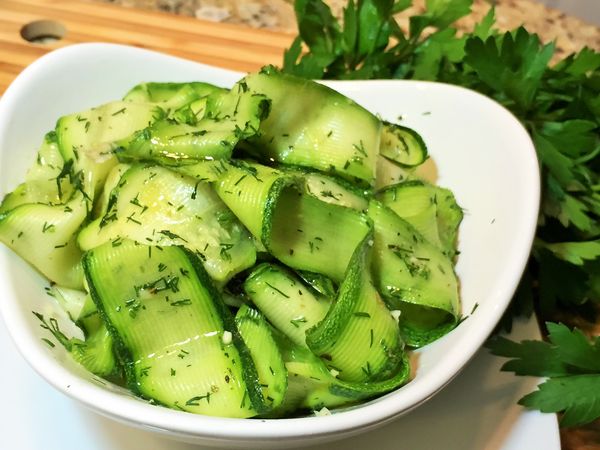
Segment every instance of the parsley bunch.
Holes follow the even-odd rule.
[[[564,309],[589,316],[600,299],[600,54],[587,48],[553,65],[554,44],[542,44],[538,36],[522,28],[501,34],[494,29],[494,9],[469,34],[459,35],[453,25],[456,20],[470,13],[472,0],[426,0],[426,13],[409,17],[409,31],[403,31],[393,16],[411,6],[411,0],[349,0],[341,24],[322,0],[295,0],[299,35],[284,55],[283,71],[312,79],[359,79],[386,78],[432,80],[460,85],[480,92],[496,100],[514,113],[530,133],[536,148],[542,171],[542,202],[537,233],[529,265],[503,323],[509,327],[512,314],[531,314],[534,303],[543,320],[553,320]],[[561,423],[566,426],[585,423],[600,417],[600,339],[590,342],[579,330],[571,331],[564,325],[547,323],[549,342],[528,341],[518,344],[497,336],[490,345],[496,355],[515,358],[503,367],[518,374],[550,377],[537,391],[520,399],[523,405],[545,411],[566,411]]]

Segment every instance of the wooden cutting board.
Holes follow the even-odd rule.
[[[209,22],[165,13],[141,10],[82,0],[0,0],[0,95],[22,69],[42,55],[54,49],[75,43],[90,42],[108,42],[125,44],[154,50],[217,66],[243,71],[255,70],[266,64],[281,64],[284,49],[292,43],[293,35],[235,25]],[[43,20],[53,22],[51,28],[64,30],[64,36],[59,40],[45,44],[29,42],[22,37],[22,30],[29,24]],[[34,24],[25,30],[39,31]]]

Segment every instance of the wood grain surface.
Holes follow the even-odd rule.
[[[37,58],[54,49],[75,43],[90,42],[108,42],[125,44],[154,50],[217,66],[243,71],[255,70],[266,64],[281,64],[283,49],[290,45],[294,35],[228,24],[216,23],[159,12],[123,8],[115,5],[77,0],[0,0],[0,95],[21,70]],[[66,35],[58,41],[45,44],[28,42],[20,36],[22,28],[28,24],[40,20],[50,20],[58,22],[66,28]]]

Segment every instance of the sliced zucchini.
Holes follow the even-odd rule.
[[[90,219],[95,219],[103,217],[106,213],[109,206],[115,199],[111,200],[111,194],[117,187],[125,173],[131,168],[131,164],[119,163],[112,168],[108,174],[104,183],[101,194],[96,198]]]
[[[48,132],[45,137],[38,151],[34,165],[28,170],[24,183],[20,184],[15,190],[5,196],[0,207],[1,214],[21,205],[35,203],[51,205],[62,204],[72,197],[73,187],[68,177],[63,175],[63,169],[64,161],[58,149],[55,132]]]
[[[376,175],[375,189],[380,190],[388,186],[410,179],[414,178],[415,168],[405,168],[380,155],[377,158],[376,170],[377,176]]]
[[[396,124],[384,121],[381,136],[380,150],[379,151],[381,155],[405,167],[413,167],[422,164],[428,157],[427,147],[421,136],[413,129]]]
[[[86,292],[54,285],[48,291],[64,309],[69,315],[72,321],[76,323],[82,330],[85,336],[85,340],[74,337],[70,338],[63,334],[57,326],[53,324],[51,319],[49,324],[45,323],[42,315],[34,313],[43,323],[43,328],[49,330],[71,355],[74,360],[96,375],[117,381],[120,376],[120,368],[117,363],[113,350],[113,341],[104,323],[100,318],[94,302]]]
[[[323,202],[299,190],[300,179],[293,174],[252,163],[237,162],[235,167],[231,167],[215,184],[217,194],[256,238],[260,240],[270,253],[285,264],[295,269],[304,270],[320,273],[338,282],[343,278],[346,267],[354,249],[370,229],[369,220],[364,214],[348,208]],[[341,241],[345,245],[337,245]]]
[[[279,349],[271,333],[270,326],[261,313],[243,304],[238,311],[235,318],[236,324],[243,339],[251,354],[258,375],[263,397],[268,408],[271,409],[279,407],[283,401],[287,388],[287,371]]]
[[[372,200],[369,209],[369,215],[373,220],[375,231],[373,264],[374,280],[390,309],[401,311],[400,320],[400,327],[403,338],[407,345],[414,347],[420,347],[440,337],[455,327],[460,313],[460,304],[458,292],[458,283],[450,258],[443,254],[441,250],[429,242],[410,224],[379,202]]]
[[[63,158],[66,163],[72,162],[72,177],[78,180],[78,185],[91,200],[100,188],[110,170],[117,162],[113,153],[116,147],[114,143],[146,127],[163,116],[164,112],[154,104],[117,101],[113,102],[75,114],[62,117],[57,121],[56,132],[58,147]]]
[[[56,132],[54,130],[47,133],[44,137],[42,144],[37,153],[35,163],[28,171],[24,181],[39,180],[45,180],[56,179],[61,173],[64,162],[63,158],[58,148]]]
[[[170,407],[196,413],[230,417],[250,417],[264,409],[261,391],[250,353],[240,337],[233,320],[196,256],[180,247],[164,247],[162,251],[148,252],[148,248],[129,240],[116,247],[108,243],[85,254],[83,265],[90,292],[115,341],[118,356],[124,367],[128,385],[135,393]]]
[[[226,281],[239,272],[254,265],[256,257],[256,251],[248,233],[235,217],[220,200],[209,185],[161,167],[134,165],[124,173],[115,189],[111,192],[106,212],[103,216],[93,221],[80,232],[78,242],[83,250],[89,250],[111,240],[115,246],[123,239],[130,239],[152,246],[164,246],[181,245],[199,254],[207,271],[215,280]]]
[[[381,122],[372,114],[345,96],[327,87],[309,80],[282,73],[273,68],[265,68],[261,72],[248,75],[241,83],[245,83],[251,91],[262,94],[272,100],[272,111],[268,118],[261,123],[260,128],[261,133],[254,139],[256,150],[264,159],[331,172],[351,180],[357,179],[368,185],[374,184],[376,158],[379,152],[381,129]],[[290,92],[294,92],[294,101],[289,101]]]
[[[365,211],[368,207],[368,199],[371,195],[369,190],[359,188],[345,180],[338,177],[314,171],[293,169],[286,169],[297,176],[302,178],[304,182],[304,190],[309,194],[324,202],[347,207],[361,211]]]
[[[463,218],[463,210],[458,204],[452,191],[448,189],[437,186],[432,186],[436,194],[437,214],[436,218],[437,222],[439,235],[443,251],[452,258],[457,255],[457,243],[459,226]]]
[[[419,180],[413,180],[388,187],[379,194],[378,198],[393,211],[412,225],[429,241],[440,248],[446,254],[453,258],[456,251],[456,241],[459,225],[463,216],[462,210],[458,205],[451,191],[447,189]]]
[[[390,186],[379,193],[377,197],[383,204],[391,209],[399,216],[408,222],[413,226],[430,242],[436,246],[441,248],[441,242],[437,222],[437,199],[436,192],[421,180],[412,180]]]
[[[269,101],[263,96],[244,91],[240,85],[236,85],[232,90],[226,93],[217,92],[207,98],[205,116],[193,125],[178,123],[168,120],[159,121],[139,132],[132,139],[128,138],[119,142],[123,149],[119,154],[120,160],[150,160],[165,165],[180,165],[186,163],[193,163],[204,160],[223,159],[229,158],[238,141],[254,136],[258,131],[260,123],[269,113]]]
[[[276,201],[270,204],[262,234],[262,240],[270,253],[285,264],[297,270],[305,270],[323,274],[338,283],[342,280],[354,250],[370,230],[369,218],[363,214],[352,209],[323,202],[310,195],[302,192],[293,186],[289,186],[280,191]]]
[[[323,320],[307,332],[306,342],[311,351],[322,359],[329,368],[337,372],[340,379],[351,382],[368,382],[389,379],[396,374],[403,360],[403,343],[400,337],[398,325],[392,316],[373,285],[370,273],[370,254],[373,243],[373,235],[371,231],[357,247],[352,257],[337,297]]]
[[[83,277],[80,264],[81,252],[76,242],[76,234],[87,215],[87,202],[82,193],[76,192],[69,202],[61,205],[25,204],[16,207],[0,215],[0,240],[54,283],[70,288],[79,289],[83,287]]]
[[[166,111],[169,110],[175,110],[191,103],[199,99],[207,96],[215,92],[226,92],[227,90],[208,83],[198,82],[185,82],[181,83],[171,82],[146,82],[135,86],[124,96],[123,100],[128,102],[149,103],[155,103]]]
[[[288,374],[288,389],[283,404],[270,415],[277,417],[299,409],[308,409],[317,411],[325,407],[330,408],[353,404],[385,393],[397,388],[410,380],[410,366],[406,355],[402,355],[402,361],[397,372],[389,379],[383,381],[356,383],[347,382],[339,379],[334,371],[329,370],[321,360],[305,347],[297,345],[279,333],[274,333],[283,357]]]
[[[203,97],[190,103],[183,106],[173,112],[171,116],[172,119],[179,123],[185,123],[189,125],[195,125],[205,116],[206,112],[207,101],[207,97]]]
[[[200,161],[196,163],[177,166],[170,166],[169,168],[174,171],[193,178],[201,182],[215,182],[230,168],[230,164],[222,160],[209,161]]]
[[[218,180],[213,187],[221,199],[253,235],[260,241],[263,237],[263,229],[270,218],[269,214],[281,191],[284,187],[299,182],[297,178],[266,166],[242,161],[231,162],[230,167]]]
[[[97,328],[87,334],[85,341],[77,339],[71,339],[71,348],[70,352],[74,360],[79,363],[91,372],[101,377],[109,379],[120,378],[120,369],[113,351],[113,338],[104,323],[100,322]]]
[[[137,133],[132,139],[128,139],[121,142],[124,150],[118,154],[121,161],[152,161],[168,166],[188,164],[194,164],[198,161],[229,158],[237,140],[234,135],[235,128],[226,121],[213,123],[201,123],[192,126],[185,123],[176,123],[169,121],[159,121],[151,126]]]
[[[315,293],[325,297],[325,298],[332,299],[335,297],[337,291],[336,287],[331,279],[321,274],[313,272],[300,270],[296,272],[305,284],[310,287]]]
[[[317,324],[325,317],[331,303],[329,299],[313,295],[307,287],[290,272],[279,266],[267,263],[263,263],[253,270],[244,283],[244,291],[256,306],[269,320],[277,329],[298,345],[306,345],[306,331]]]
[[[88,298],[91,300],[86,292],[81,290],[66,288],[66,287],[54,284],[48,292],[67,313],[73,322],[76,322],[84,313]]]
[[[32,180],[21,184],[4,198],[0,207],[0,213],[9,211],[19,206],[29,204],[60,205],[65,203],[65,200],[73,196],[73,187],[66,178],[61,180],[53,179],[46,180]]]
[[[121,382],[121,373],[112,350],[112,339],[107,332],[107,328],[101,324],[101,328],[97,330],[99,332],[90,334],[85,341],[75,337],[69,338],[61,331],[55,318],[51,318],[47,321],[41,313],[33,312],[34,315],[42,322],[41,327],[49,331],[54,338],[62,345],[75,361],[94,374],[112,380],[110,381]]]

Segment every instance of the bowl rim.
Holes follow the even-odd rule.
[[[479,97],[479,101],[493,104],[499,114],[507,116],[516,123],[515,131],[527,151],[520,162],[531,175],[529,190],[522,195],[526,213],[522,218],[521,235],[514,237],[519,243],[517,255],[513,261],[512,277],[494,297],[501,300],[492,314],[479,318],[479,325],[468,335],[462,337],[458,344],[463,346],[451,369],[452,377],[440,371],[430,371],[422,382],[426,388],[397,395],[403,388],[378,398],[376,402],[369,402],[327,416],[274,419],[238,419],[203,416],[152,406],[148,403],[116,394],[76,376],[51,357],[40,344],[38,337],[28,331],[26,316],[15,301],[0,301],[0,312],[15,346],[31,367],[43,378],[57,389],[103,415],[131,424],[176,435],[201,437],[206,440],[227,441],[302,439],[310,429],[311,437],[365,431],[388,422],[425,402],[452,380],[473,356],[498,322],[514,293],[529,256],[535,233],[540,199],[539,167],[534,146],[526,130],[508,110],[486,96],[462,87],[427,81],[401,80],[367,80],[360,83],[391,85],[399,83],[459,90],[466,95]],[[227,79],[233,79],[243,74],[147,50],[116,44],[88,43],[71,45],[51,52],[38,59],[20,73],[0,99],[0,136],[8,132],[8,116],[16,105],[19,96],[31,77],[48,65],[60,64],[64,58],[76,58],[83,52],[126,52],[132,56],[145,54],[170,60],[184,61],[222,74]],[[8,257],[0,256],[0,269],[8,270]],[[341,84],[356,83],[351,81],[325,82],[332,87]]]

